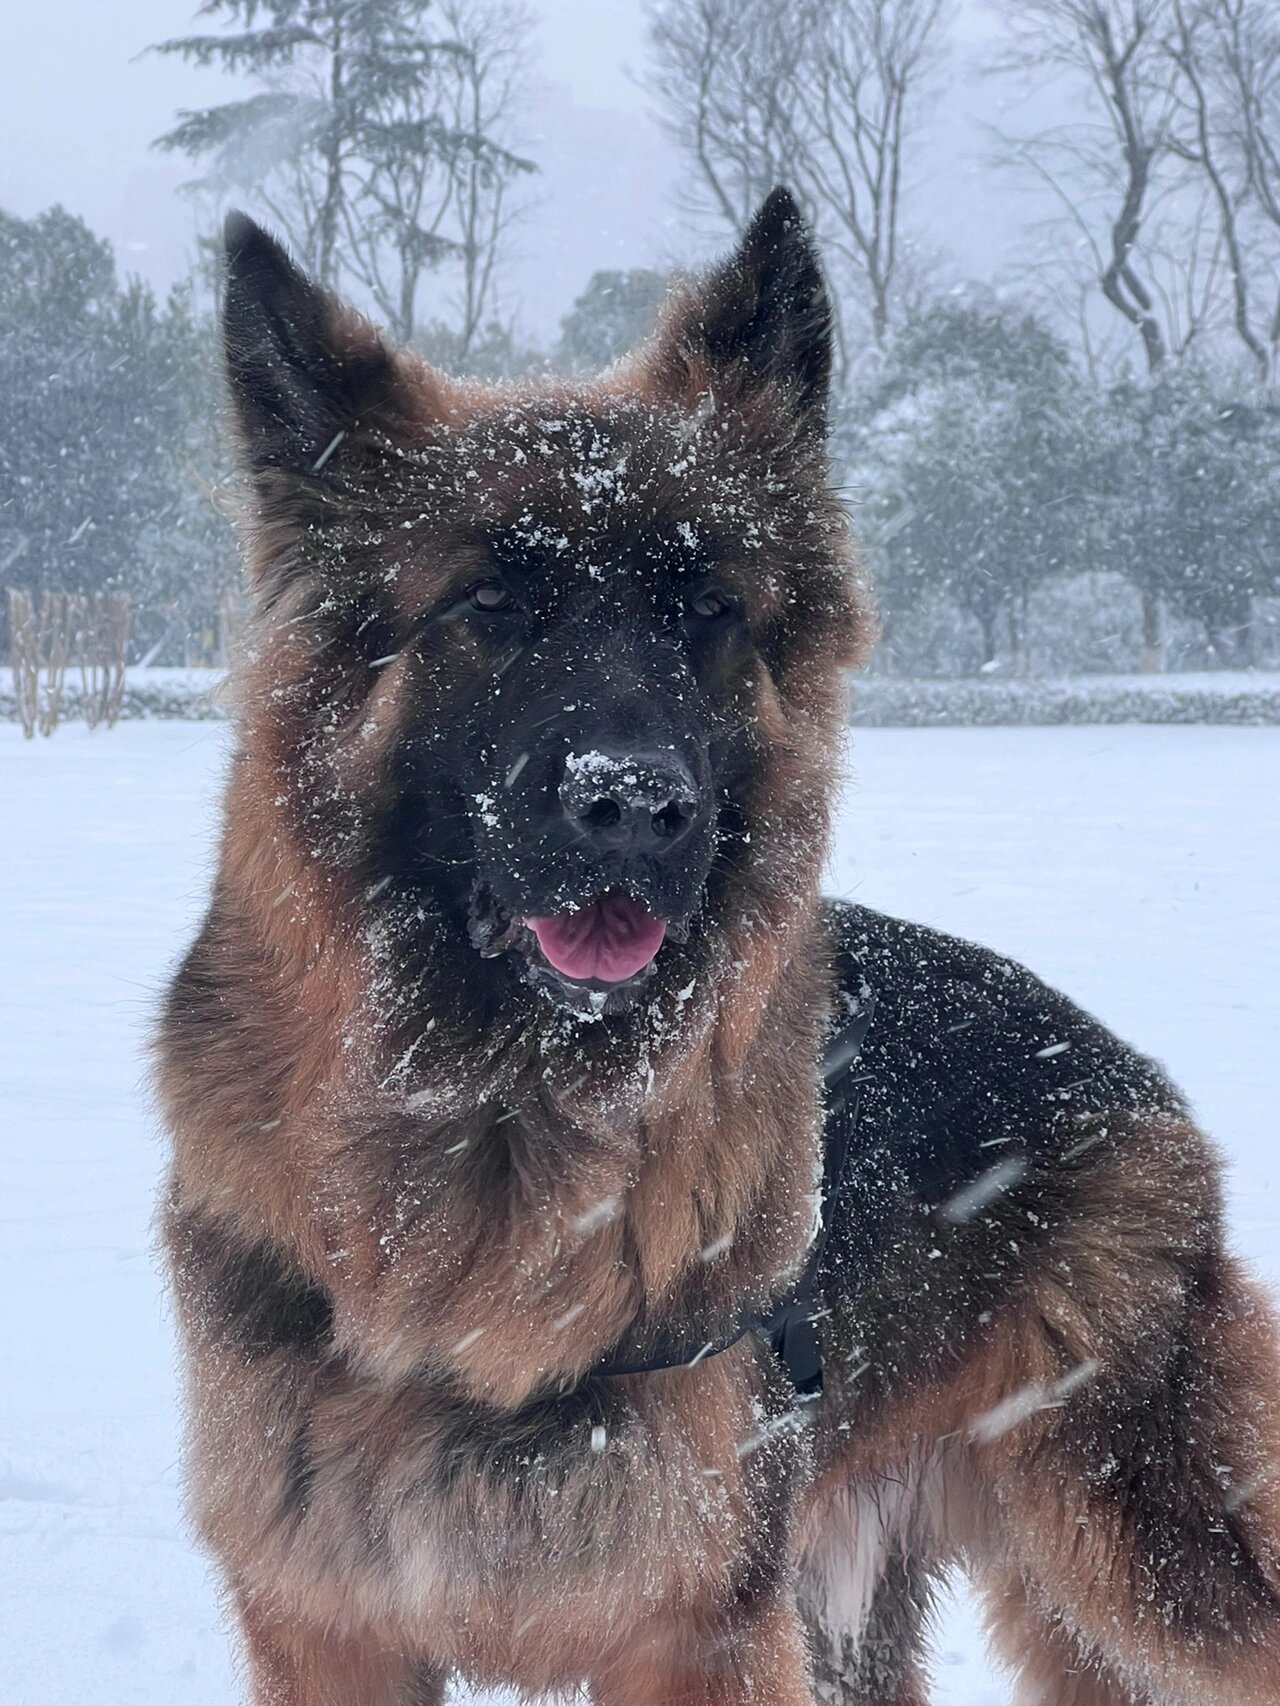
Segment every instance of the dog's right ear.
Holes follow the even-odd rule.
[[[274,469],[317,484],[335,476],[344,442],[371,428],[394,432],[403,418],[397,362],[368,322],[311,281],[295,266],[281,245],[244,214],[233,211],[225,221],[225,285],[222,320],[226,367],[239,435],[242,467],[259,484]]]

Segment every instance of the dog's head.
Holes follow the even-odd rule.
[[[250,491],[248,546],[260,607],[245,684],[245,715],[273,763],[274,807],[313,860],[350,878],[376,934],[416,945],[419,983],[447,970],[453,1003],[562,1026],[565,1010],[598,1019],[616,1037],[741,969],[749,940],[782,936],[817,891],[843,702],[842,670],[865,645],[870,625],[824,456],[831,318],[818,263],[794,202],[781,190],[771,195],[728,262],[673,294],[653,340],[591,384],[505,391],[451,380],[383,344],[369,325],[305,279],[270,238],[241,217],[228,222],[225,334],[242,465]]]

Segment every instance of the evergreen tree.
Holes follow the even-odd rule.
[[[1254,662],[1254,604],[1280,587],[1280,406],[1273,392],[1223,383],[1223,379],[1185,364],[1153,385],[1125,384],[1112,388],[1093,415],[1094,489],[1100,500],[1101,560],[1203,627],[1208,661],[1218,665],[1248,665]]]
[[[669,274],[657,270],[641,269],[596,271],[561,322],[561,334],[555,353],[556,366],[569,373],[598,371],[621,357],[653,331],[659,309],[671,282]]]
[[[486,104],[480,89],[494,86],[493,61],[517,53],[527,24],[513,5],[490,0],[444,0],[446,33],[431,35],[434,0],[206,0],[199,13],[232,26],[224,31],[173,38],[153,50],[250,78],[262,86],[243,98],[179,114],[179,123],[156,142],[206,165],[194,188],[255,199],[286,234],[309,271],[331,288],[351,279],[370,296],[398,339],[411,342],[417,328],[419,287],[428,272],[452,256],[459,260],[468,283],[492,277],[492,254],[503,225],[483,218],[511,181],[534,167],[498,140],[514,100]],[[471,316],[478,326],[489,304],[481,300]]]
[[[138,280],[119,286],[110,247],[64,210],[56,207],[27,222],[0,212],[0,393],[6,398],[0,434],[0,582],[42,592],[128,590],[134,599],[134,629],[140,650],[171,629],[176,642],[190,626],[208,624],[219,587],[235,573],[230,528],[209,504],[208,487],[219,476],[211,329],[195,316],[188,291],[176,291],[163,306]]]
[[[871,543],[888,650],[891,654],[921,605],[945,601],[975,624],[979,639],[978,662],[989,667],[1004,650],[1015,665],[1024,665],[1029,599],[1046,578],[1082,565],[1082,518],[1088,511],[1083,483],[1080,387],[1064,346],[1033,317],[980,303],[937,305],[900,334],[864,399],[847,411],[835,437],[864,499],[858,522]],[[963,656],[953,641],[948,650],[953,667]]]

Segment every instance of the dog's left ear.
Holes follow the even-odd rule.
[[[674,384],[692,402],[709,389],[719,396],[773,390],[780,405],[802,425],[820,434],[824,432],[832,361],[832,310],[816,249],[801,210],[790,191],[781,187],[773,190],[752,219],[735,253],[673,304],[657,342],[660,383]]]

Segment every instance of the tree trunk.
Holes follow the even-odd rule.
[[[1145,587],[1142,591],[1142,612],[1143,638],[1141,668],[1142,673],[1161,673],[1165,668],[1162,613],[1161,603],[1158,594],[1151,589]]]
[[[324,149],[325,161],[325,189],[318,220],[317,269],[320,283],[328,288],[335,288],[334,263],[342,186],[341,179],[341,140],[340,124],[344,92],[343,77],[343,47],[341,23],[335,21],[330,74],[330,126]]]
[[[1211,654],[1213,667],[1249,669],[1255,665],[1254,607],[1252,597],[1247,595],[1229,610],[1217,612],[1203,619],[1208,647]]]
[[[996,662],[997,652],[997,636],[998,611],[986,612],[979,618],[982,632],[982,666],[984,670]]]
[[[1244,669],[1254,669],[1257,661],[1257,652],[1254,599],[1250,593],[1244,597],[1240,621],[1236,633],[1238,666]]]
[[[397,341],[406,345],[411,344],[416,328],[416,305],[419,269],[418,265],[402,252],[398,318],[395,333]]]
[[[877,281],[873,281],[872,323],[873,337],[877,348],[883,348],[887,338],[889,322],[889,315],[886,289]]]

